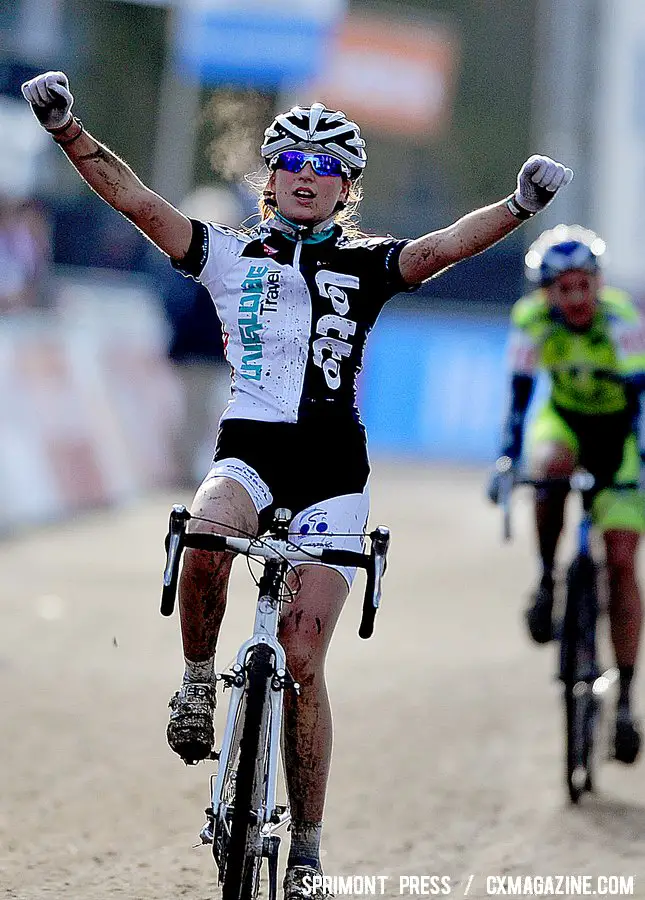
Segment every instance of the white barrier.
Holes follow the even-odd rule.
[[[4,515],[0,527],[5,533],[22,524],[48,521],[91,506],[127,501],[147,490],[170,482],[173,476],[171,443],[172,423],[178,414],[180,396],[174,375],[165,357],[166,337],[164,319],[149,291],[129,285],[66,281],[61,286],[59,312],[54,315],[38,313],[0,320],[0,487]]]

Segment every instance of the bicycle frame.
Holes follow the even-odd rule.
[[[580,590],[573,592],[569,584],[562,634],[560,636],[560,679],[566,685],[570,686],[583,682],[593,684],[598,676],[596,649],[597,591],[597,580],[591,546],[592,517],[589,494],[584,493],[584,486],[576,485],[581,492],[583,508],[577,531],[577,548],[569,568],[569,578],[574,567],[587,566],[587,581],[591,580],[583,594],[588,598],[585,602],[581,602]],[[573,653],[570,653],[569,646],[573,647]]]
[[[283,705],[282,691],[288,686],[285,653],[277,638],[279,619],[282,601],[269,590],[264,594],[260,588],[252,637],[242,644],[238,652],[235,664],[232,669],[233,679],[225,729],[219,759],[218,774],[211,779],[212,799],[211,808],[217,822],[226,828],[226,814],[228,805],[223,797],[227,764],[231,757],[232,743],[236,724],[242,708],[246,683],[243,673],[249,651],[258,644],[268,644],[273,651],[275,672],[272,683],[268,745],[268,760],[264,808],[256,812],[267,832],[266,836],[288,821],[290,816],[286,808],[276,807],[278,764]],[[208,821],[200,835],[203,842],[212,843],[214,835]],[[282,582],[286,563],[282,563],[276,579],[271,579],[278,588]],[[272,564],[269,560],[265,565],[265,577]],[[227,682],[227,675],[219,675],[218,680]],[[294,690],[300,689],[297,683],[293,683]]]
[[[578,526],[578,553],[582,555],[591,555],[591,549],[590,542],[592,526],[592,517],[590,509],[585,508]]]

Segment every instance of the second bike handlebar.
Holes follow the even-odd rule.
[[[169,530],[166,540],[166,565],[164,571],[161,604],[161,615],[170,616],[174,610],[181,554],[185,548],[204,550],[212,552],[230,552],[267,560],[286,561],[293,563],[318,561],[323,564],[362,568],[367,571],[367,581],[359,633],[360,638],[369,638],[373,632],[375,615],[380,603],[382,578],[386,569],[390,535],[389,529],[381,525],[368,535],[371,541],[371,550],[369,554],[340,549],[311,547],[305,550],[300,549],[288,540],[271,537],[253,539],[209,533],[187,533],[186,527],[191,515],[184,506],[174,505],[170,515]]]
[[[596,484],[596,480],[592,474],[586,471],[578,471],[569,476],[546,478],[540,479],[532,478],[516,470],[510,457],[500,457],[496,462],[495,467],[500,476],[498,502],[503,512],[503,537],[506,542],[512,538],[511,527],[511,498],[514,488],[521,486],[531,486],[536,488],[547,487],[561,487],[586,493],[592,491]]]
[[[585,470],[576,471],[570,476],[542,478],[532,478],[516,469],[510,457],[502,456],[496,462],[495,467],[500,476],[498,498],[498,504],[503,510],[503,536],[505,541],[509,541],[511,537],[511,498],[514,488],[521,486],[531,486],[535,488],[553,488],[558,487],[580,492],[584,495],[588,495],[593,491],[602,487],[591,473]],[[621,491],[638,489],[642,486],[637,482],[631,481],[618,484],[606,485],[613,490]]]

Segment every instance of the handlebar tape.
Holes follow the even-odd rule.
[[[193,549],[216,551],[222,551],[226,550],[226,540],[225,536],[209,533],[186,533],[183,542],[184,546]]]

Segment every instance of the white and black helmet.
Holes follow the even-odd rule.
[[[348,119],[342,111],[331,111],[322,104],[317,102],[310,107],[294,107],[287,112],[278,115],[265,132],[261,153],[264,159],[270,159],[284,150],[294,149],[301,150],[312,150],[330,154],[337,157],[349,166],[352,178],[356,178],[362,173],[367,161],[365,149],[365,141],[361,138],[359,126]]]

